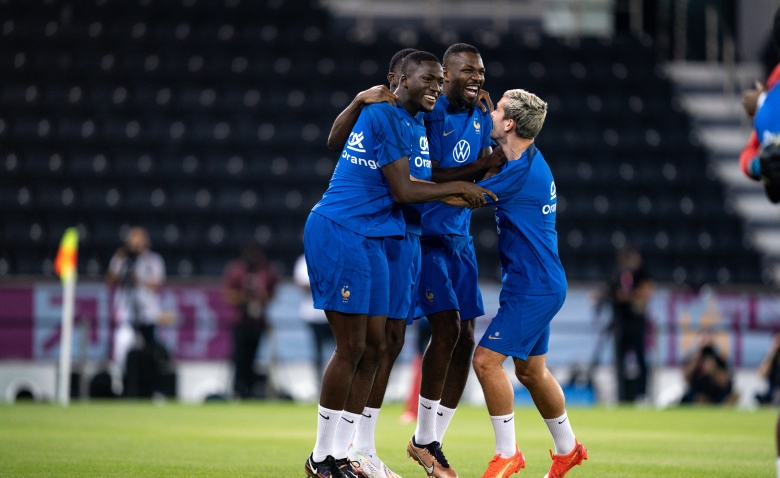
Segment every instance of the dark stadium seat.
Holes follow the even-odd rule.
[[[83,225],[90,239],[83,242],[83,256],[103,271],[123,226],[147,223],[156,246],[164,251],[170,274],[221,274],[225,264],[248,239],[259,240],[288,271],[302,248],[300,233],[309,210],[323,193],[339,156],[325,147],[332,120],[360,90],[384,83],[389,57],[403,46],[415,45],[441,56],[449,43],[467,41],[482,49],[487,68],[486,87],[496,103],[503,91],[520,85],[547,100],[550,113],[537,143],[553,169],[559,193],[558,231],[561,257],[571,280],[604,280],[610,275],[616,245],[624,241],[637,245],[646,256],[651,275],[661,280],[695,282],[761,282],[757,255],[743,248],[740,221],[725,212],[721,184],[707,178],[704,152],[690,143],[690,120],[672,107],[672,85],[655,73],[654,51],[634,38],[616,36],[611,39],[558,39],[515,31],[503,35],[486,30],[416,31],[402,29],[361,37],[340,28],[325,11],[302,2],[208,1],[155,0],[150,2],[54,2],[0,1],[0,15],[9,25],[0,48],[0,68],[6,80],[0,88],[0,204],[2,211],[2,257],[9,257],[10,273],[41,273],[49,252],[44,243],[58,240],[61,219]],[[474,216],[473,226],[483,275],[496,277],[497,253],[489,244],[494,219],[488,211]]]

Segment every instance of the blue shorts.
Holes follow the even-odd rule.
[[[370,316],[387,315],[389,298],[389,280],[384,238],[367,237],[353,232],[313,211],[307,220],[304,231],[304,250],[315,308],[350,314],[366,314]]]
[[[502,290],[500,294],[500,304],[498,312],[486,330],[478,345],[504,355],[526,360],[528,356],[542,355],[547,353],[550,333],[550,323],[564,303],[566,292],[547,295],[526,295],[507,292]]]
[[[413,322],[417,297],[417,286],[419,280],[421,265],[421,255],[420,240],[419,235],[407,232],[403,238],[385,237],[385,244],[389,273],[390,297],[388,319],[404,319],[409,325]]]
[[[483,301],[478,285],[478,271],[473,242],[471,236],[447,235],[421,238],[422,260],[422,268],[418,290],[419,315],[427,315],[448,310],[458,310],[462,321],[485,315]]]

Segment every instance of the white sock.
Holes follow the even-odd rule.
[[[564,414],[557,418],[544,420],[553,438],[556,449],[555,455],[567,455],[574,449],[576,442],[566,411]]]
[[[355,449],[372,455],[376,455],[375,432],[380,409],[365,407],[360,417],[354,439],[352,443]]]
[[[780,478],[780,457],[779,457],[776,462],[777,473],[777,477]]]
[[[316,462],[322,462],[331,452],[335,434],[340,421],[343,411],[331,410],[318,405],[318,420],[317,437],[312,458]]]
[[[443,438],[452,419],[456,409],[447,408],[439,404],[436,420],[436,432],[437,440],[441,443],[443,442]]]
[[[437,440],[436,427],[437,412],[439,407],[440,400],[432,400],[419,396],[418,417],[417,425],[414,436],[415,442],[419,445],[427,445]]]
[[[490,416],[493,425],[495,436],[496,446],[495,450],[496,454],[500,454],[502,458],[509,458],[515,455],[516,449],[515,424],[514,419],[514,413],[501,416]]]
[[[347,452],[356,430],[362,414],[357,414],[351,413],[345,410],[343,413],[336,429],[332,447],[330,454],[337,459],[347,458]]]

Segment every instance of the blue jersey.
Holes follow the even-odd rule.
[[[405,224],[401,209],[394,201],[387,181],[380,168],[397,160],[412,155],[413,117],[404,109],[383,102],[364,107],[341,154],[327,190],[320,201],[314,206],[313,211],[358,234],[369,237],[404,236]]]
[[[775,142],[780,141],[780,87],[774,87],[767,92],[763,103],[757,111],[755,116],[754,125],[757,135],[762,147]]]
[[[415,117],[413,125],[412,148],[412,153],[409,157],[410,174],[415,178],[427,181],[431,181],[431,161],[430,157],[429,144],[423,119],[423,113],[420,113]],[[407,204],[401,206],[406,225],[406,231],[418,235],[422,235],[422,215],[426,204]]]
[[[548,165],[535,146],[531,145],[518,160],[508,161],[496,176],[480,182],[479,185],[494,192],[499,199],[497,203],[488,198],[488,205],[495,205],[499,239],[498,245],[502,271],[502,290],[529,295],[543,295],[561,292],[567,289],[565,274],[558,255],[558,242],[555,228],[557,201],[557,193],[553,177]]]
[[[440,168],[451,168],[465,165],[478,160],[480,151],[491,146],[492,121],[488,112],[484,113],[478,108],[463,109],[453,106],[443,94],[438,100],[433,111],[425,115],[425,123],[430,147],[431,159],[438,162]],[[435,201],[426,205],[423,217],[423,236],[429,236],[445,234],[462,235],[469,235],[471,209],[449,206]]]

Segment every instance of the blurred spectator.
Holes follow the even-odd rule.
[[[233,359],[235,370],[233,391],[237,397],[264,396],[264,391],[255,391],[255,385],[258,381],[258,376],[255,372],[253,366],[259,343],[268,327],[266,313],[267,305],[273,298],[278,280],[277,273],[271,264],[267,262],[264,251],[258,243],[248,243],[243,249],[240,258],[227,266],[224,276],[224,300],[235,309],[233,335],[234,340]]]
[[[762,404],[771,404],[775,405],[780,403],[780,333],[774,335],[775,336],[772,344],[767,354],[759,366],[758,371],[760,375],[768,381],[768,388],[767,393],[756,395],[757,400]]]
[[[711,334],[706,333],[702,336],[699,348],[686,362],[684,368],[684,376],[688,386],[688,390],[682,398],[681,403],[732,403],[736,398],[732,393],[732,373],[725,358],[719,353],[715,345]]]
[[[610,288],[613,316],[611,325],[615,341],[615,368],[617,376],[619,402],[629,402],[645,398],[648,374],[648,369],[645,352],[645,336],[647,325],[646,311],[654,289],[653,283],[645,271],[640,253],[631,247],[626,247],[618,252],[616,260],[616,272]]]
[[[335,346],[335,338],[323,310],[319,310],[314,308],[305,256],[301,254],[296,261],[294,268],[294,281],[303,291],[303,296],[299,308],[300,317],[309,325],[314,341],[314,351],[315,357],[314,361],[317,383],[321,383],[324,367],[323,348],[326,342],[333,342]]]
[[[167,352],[156,340],[155,327],[161,315],[159,290],[165,279],[165,268],[163,260],[160,255],[150,250],[150,240],[147,230],[141,227],[133,227],[128,232],[125,245],[119,248],[110,261],[106,279],[109,284],[116,286],[113,303],[113,315],[116,326],[114,334],[113,361],[126,373],[125,382],[131,384],[130,390],[125,389],[125,396],[145,396],[151,394],[142,392],[154,388],[158,375],[158,363],[167,361]],[[132,349],[139,352],[128,359]]]

